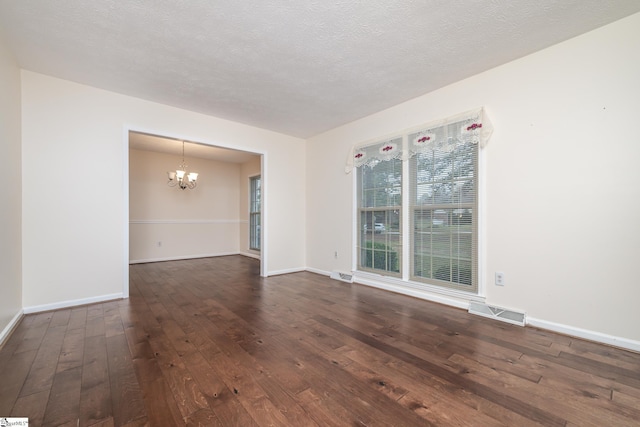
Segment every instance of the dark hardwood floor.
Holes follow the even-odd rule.
[[[25,316],[0,352],[0,416],[29,416],[31,426],[165,426],[198,425],[229,426],[416,426],[420,425],[529,426],[609,426],[640,425],[640,354],[527,327],[522,328],[475,316],[457,309],[357,285],[350,285],[310,273],[298,273],[262,279],[258,275],[258,262],[243,256],[224,257],[130,266],[131,295],[129,299]]]

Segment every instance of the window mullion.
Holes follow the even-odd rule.
[[[401,211],[402,215],[402,228],[401,233],[403,237],[402,242],[402,266],[401,271],[403,280],[408,281],[411,275],[411,269],[413,254],[411,250],[413,237],[410,233],[412,208],[410,210],[412,193],[410,190],[411,185],[409,161],[402,161],[402,207]],[[408,136],[404,134],[403,139],[404,153],[408,152]]]

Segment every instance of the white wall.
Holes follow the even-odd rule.
[[[305,145],[303,140],[256,128],[158,104],[22,70],[23,170],[23,300],[25,309],[39,309],[121,294],[127,273],[128,253],[128,130],[135,130],[260,153],[265,155],[265,191],[268,240],[263,265],[267,274],[304,268]]]
[[[193,190],[167,186],[166,172],[177,168],[182,158],[167,154],[136,150],[129,150],[129,215],[130,221],[129,256],[130,262],[140,262],[235,254],[239,253],[241,220],[240,215],[240,164],[185,157],[190,172],[199,172],[197,187]]]
[[[4,46],[4,41],[0,37],[0,107],[0,138],[2,150],[0,157],[0,180],[3,184],[0,189],[0,345],[21,311],[22,306],[21,243],[21,127],[21,107],[20,72],[18,65],[10,51]]]
[[[486,173],[485,261],[483,275],[487,303],[526,311],[528,316],[544,326],[569,327],[575,332],[579,329],[640,342],[640,290],[636,265],[640,256],[640,136],[638,121],[640,117],[640,13],[610,25],[312,138],[307,145],[307,261],[310,268],[322,271],[352,270],[353,177],[342,171],[350,148],[354,144],[484,105],[495,127],[494,135],[485,151]],[[506,272],[506,287],[496,287],[493,283],[494,271]],[[333,255],[336,249],[340,254],[337,260]]]
[[[243,254],[255,257],[259,257],[261,252],[249,249],[249,213],[250,191],[250,178],[261,174],[261,159],[257,156],[256,158],[241,165],[240,178],[240,206],[239,204],[241,222],[240,233],[240,250]]]

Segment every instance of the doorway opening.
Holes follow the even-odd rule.
[[[240,254],[260,260],[260,275],[265,276],[265,249],[264,232],[260,235],[261,251],[256,251],[252,246],[251,220],[256,208],[249,183],[252,177],[259,176],[264,180],[264,154],[210,145],[205,143],[129,130],[128,135],[128,264],[199,258]],[[176,185],[175,173],[183,163],[188,164],[188,172],[197,172],[197,186]],[[260,214],[259,223],[264,227],[264,209],[259,209]],[[261,196],[261,206],[265,203]]]

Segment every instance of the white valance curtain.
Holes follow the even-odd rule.
[[[482,107],[474,110],[429,123],[391,138],[373,143],[366,143],[354,146],[347,161],[345,172],[350,173],[354,167],[359,167],[364,165],[373,166],[379,162],[394,159],[407,160],[418,153],[421,153],[436,149],[442,151],[453,151],[457,145],[469,143],[477,144],[481,147],[486,146],[493,130],[492,126]]]

